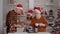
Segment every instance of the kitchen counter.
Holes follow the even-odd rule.
[[[7,33],[10,34],[50,34],[52,33],[44,32],[34,33],[30,33],[22,32],[24,33],[19,33],[15,32],[17,33]]]

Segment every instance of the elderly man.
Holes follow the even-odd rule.
[[[7,33],[10,32],[10,28],[14,26],[14,24],[17,24],[17,23],[19,20],[17,21],[17,15],[23,15],[23,7],[22,4],[17,4],[17,7],[15,9],[8,12],[7,16],[6,16],[6,26],[7,26]],[[14,31],[14,30],[11,30]],[[11,26],[11,25],[13,25]],[[16,29],[15,30],[16,31]],[[14,29],[14,28],[13,29]]]
[[[41,8],[39,7],[34,7],[34,9],[35,17],[32,18],[30,26],[33,26],[31,27],[37,31],[35,32],[46,32],[46,28],[48,25],[48,24],[44,16],[40,15],[43,14],[41,12]]]

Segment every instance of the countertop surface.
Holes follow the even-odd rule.
[[[10,34],[50,34],[52,33],[44,32],[34,33],[30,33],[22,32],[24,33],[19,33],[15,32],[17,33],[7,33]]]

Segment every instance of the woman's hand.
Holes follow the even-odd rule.
[[[19,24],[15,24],[14,26],[19,28],[23,27]]]

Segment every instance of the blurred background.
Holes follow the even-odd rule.
[[[26,16],[26,11],[27,13],[28,9],[33,9],[33,7],[37,6],[42,7],[45,12],[46,10],[48,14],[48,12],[51,8],[53,10],[53,14],[56,20],[57,16],[57,12],[58,10],[56,9],[60,8],[60,0],[0,0],[1,7],[0,5],[1,9],[0,7],[0,21],[1,19],[0,24],[1,25],[0,29],[1,27],[0,31],[3,27],[4,28],[6,29],[5,24],[6,26],[5,22],[6,24],[6,16],[8,12],[16,7],[16,4],[20,3],[23,4],[23,10]],[[24,20],[25,15],[21,20],[23,19]],[[1,33],[2,33],[2,32],[1,31]]]

